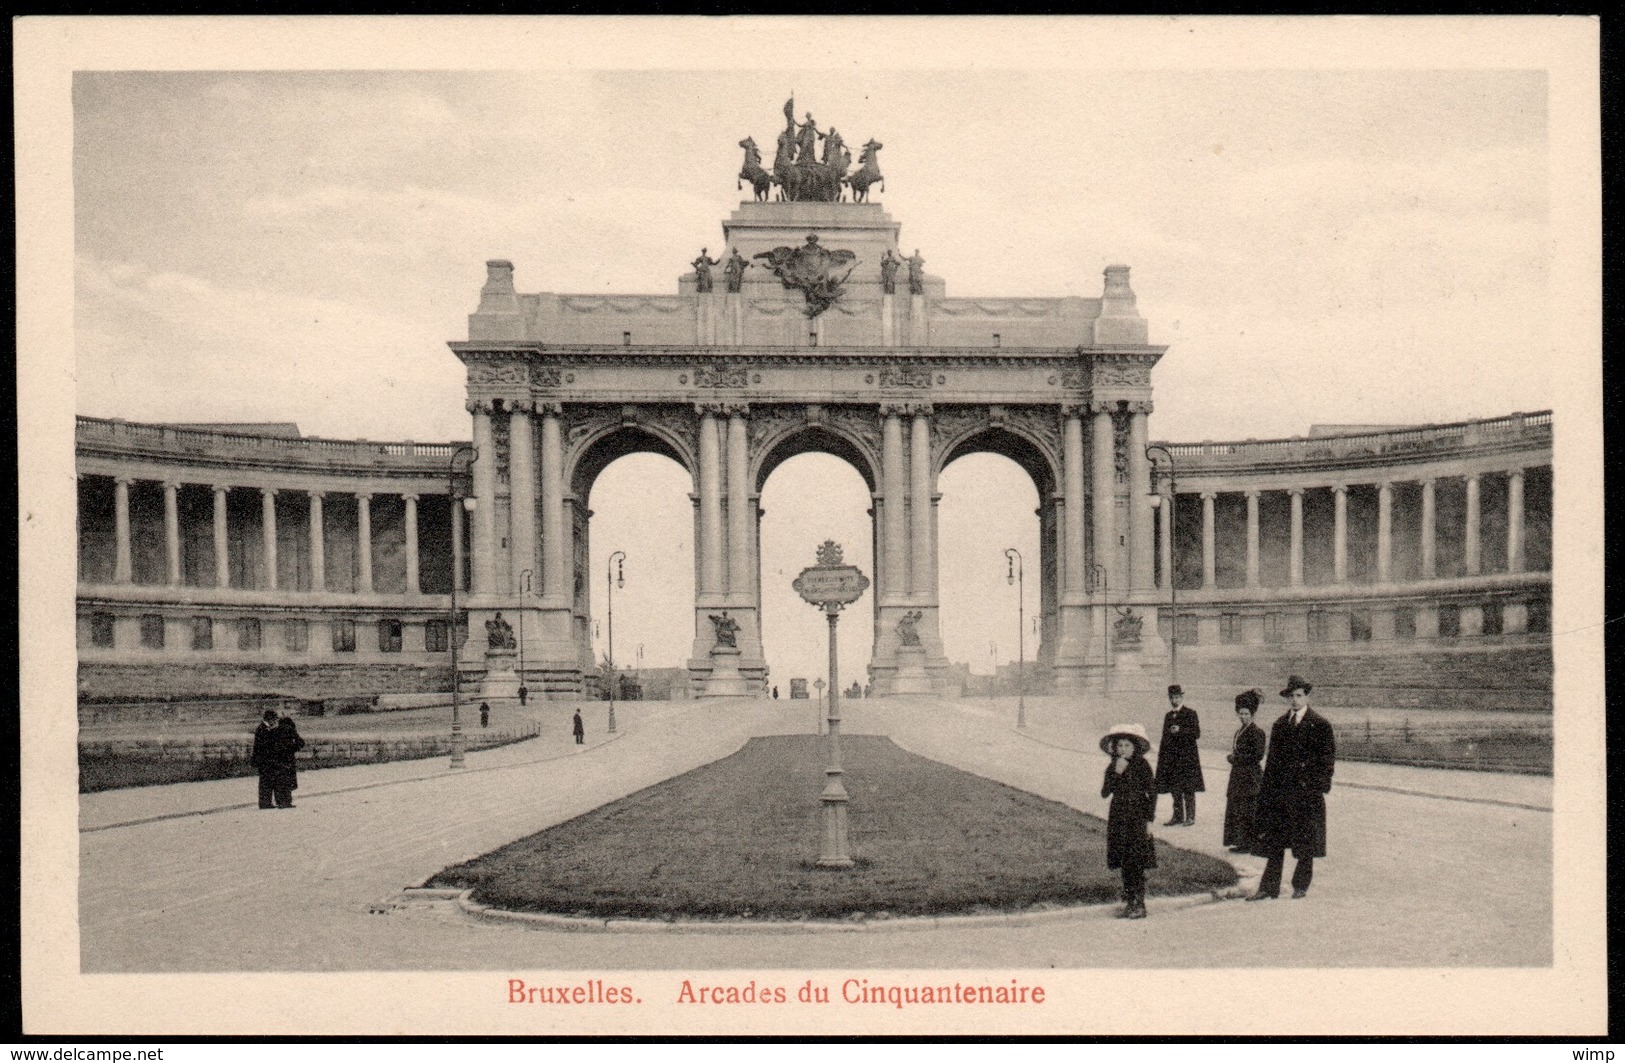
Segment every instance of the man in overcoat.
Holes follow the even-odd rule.
[[[272,809],[274,792],[281,773],[280,763],[275,751],[277,745],[276,732],[278,714],[275,710],[267,709],[255,731],[250,761],[258,772],[258,808],[263,809]]]
[[[1158,793],[1171,793],[1173,800],[1172,816],[1165,826],[1194,825],[1196,817],[1195,793],[1205,790],[1197,745],[1200,734],[1199,718],[1195,710],[1183,705],[1183,690],[1176,684],[1168,687],[1169,712],[1165,716],[1157,757],[1156,780]]]
[[[1314,858],[1326,856],[1326,816],[1325,795],[1331,788],[1335,762],[1335,737],[1331,724],[1309,706],[1310,683],[1294,674],[1279,695],[1292,701],[1291,709],[1273,724],[1255,818],[1258,841],[1257,853],[1268,858],[1257,892],[1249,900],[1273,899],[1279,895],[1286,848],[1292,849],[1296,862],[1292,882],[1294,899],[1304,898],[1312,881]]]

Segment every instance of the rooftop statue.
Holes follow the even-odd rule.
[[[713,289],[713,280],[712,271],[713,267],[721,263],[721,259],[711,259],[708,255],[708,249],[703,247],[700,254],[691,264],[695,269],[697,284],[697,291],[701,293],[710,293]]]
[[[785,126],[777,139],[776,153],[771,174],[761,169],[761,156],[752,137],[738,142],[746,153],[739,181],[751,181],[757,202],[766,200],[772,185],[778,185],[780,201],[839,202],[843,197],[845,186],[851,186],[853,202],[866,202],[870,184],[883,183],[876,157],[882,145],[871,139],[865,146],[859,160],[860,170],[848,177],[852,156],[840,134],[832,126],[827,133],[819,129],[811,113],[807,113],[803,122],[796,122],[793,96],[784,106]],[[818,140],[825,141],[821,160],[817,153]]]

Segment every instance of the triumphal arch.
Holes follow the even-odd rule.
[[[1165,348],[1149,344],[1125,265],[1107,266],[1099,295],[1055,298],[981,298],[950,294],[872,192],[882,188],[879,140],[866,142],[855,166],[842,136],[787,106],[772,171],[764,170],[753,138],[745,138],[740,184],[753,192],[722,223],[722,241],[707,244],[669,293],[612,295],[522,292],[510,261],[491,261],[466,338],[449,345],[467,368],[467,396],[479,458],[471,463],[469,630],[480,631],[499,609],[524,638],[525,684],[558,697],[581,692],[595,666],[590,638],[587,498],[597,475],[620,456],[648,450],[675,460],[692,476],[696,547],[690,682],[696,693],[717,692],[718,614],[731,619],[739,672],[755,692],[767,676],[761,637],[760,490],[776,466],[793,455],[818,450],[848,461],[863,477],[873,498],[875,640],[870,673],[877,694],[950,692],[938,618],[937,475],[968,452],[991,451],[1010,457],[1031,476],[1040,497],[1041,660],[1059,691],[1084,689],[1099,681],[1106,625],[1130,624],[1140,631],[1141,661],[1154,668],[1166,652],[1155,622],[1157,515],[1147,452],[1152,370]],[[460,670],[465,683],[485,679],[482,639],[470,639]]]

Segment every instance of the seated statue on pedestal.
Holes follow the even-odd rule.
[[[512,627],[504,620],[500,611],[485,623],[489,649],[516,649],[516,644]]]
[[[728,615],[726,611],[720,614],[713,614],[708,617],[715,627],[715,648],[737,648],[737,632],[739,628],[739,623]]]

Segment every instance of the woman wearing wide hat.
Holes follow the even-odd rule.
[[[1119,916],[1134,919],[1146,917],[1144,871],[1156,867],[1154,843],[1148,827],[1154,819],[1157,796],[1154,776],[1144,756],[1151,746],[1142,724],[1117,724],[1101,740],[1101,749],[1112,758],[1105,770],[1101,796],[1111,800],[1108,813],[1106,857],[1108,870],[1121,870],[1125,905]]]
[[[1235,710],[1240,724],[1233,738],[1233,748],[1227,759],[1231,766],[1226,796],[1223,842],[1233,852],[1251,852],[1253,840],[1253,826],[1258,795],[1262,781],[1262,763],[1266,755],[1267,741],[1265,734],[1254,721],[1262,696],[1257,689],[1242,692],[1235,697]]]

